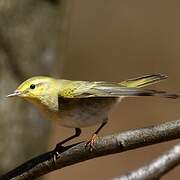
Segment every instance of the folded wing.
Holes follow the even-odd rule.
[[[168,98],[177,98],[180,96],[175,94],[164,92],[166,91],[160,91],[148,89],[144,89],[140,88],[139,87],[147,85],[154,83],[155,83],[156,79],[158,81],[165,78],[164,76],[160,78],[158,74],[157,77],[154,75],[150,75],[152,76],[144,76],[141,78],[137,78],[133,80],[123,81],[125,82],[119,83],[106,82],[102,81],[97,82],[79,81],[72,81],[60,92],[60,96],[64,98],[80,98],[101,97],[121,97],[142,96],[160,96]],[[132,83],[136,84],[137,87],[132,87]],[[130,81],[131,85],[128,83]]]

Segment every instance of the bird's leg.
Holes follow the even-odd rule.
[[[93,133],[92,137],[88,140],[86,144],[86,148],[88,148],[91,152],[94,148],[94,144],[96,140],[97,136],[97,135],[103,127],[107,124],[107,120],[103,122],[97,130]]]
[[[71,136],[57,144],[54,150],[54,156],[53,154],[54,158],[54,163],[60,155],[60,153],[61,153],[67,149],[66,147],[62,146],[63,144],[79,136],[80,136],[81,132],[81,129],[79,128],[75,128],[75,134]]]
[[[80,136],[81,132],[81,129],[79,128],[75,128],[75,134],[62,141],[55,146],[60,146],[61,148],[63,144],[75,138]]]

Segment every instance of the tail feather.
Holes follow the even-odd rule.
[[[150,92],[149,95],[152,96],[159,96],[163,97],[168,98],[176,99],[180,97],[180,95],[172,93],[169,93],[165,91],[164,91],[150,90],[148,91]]]
[[[148,75],[136,78],[130,79],[127,80],[120,83],[119,84],[125,87],[134,87],[139,88],[153,84],[168,78],[168,76],[161,74],[155,74],[151,75]]]
[[[84,93],[81,93],[79,97],[83,98],[92,97],[125,97],[144,96],[158,96],[167,98],[171,98],[175,99],[179,97],[180,95],[175,94],[166,92],[165,91],[161,91],[146,89],[144,89],[140,88],[151,84],[156,83],[167,78],[167,76],[162,74],[155,74],[153,75],[148,75],[141,77],[133,79],[130,79],[126,81],[124,81],[120,83],[111,83],[102,81],[100,82],[93,82],[93,86]]]
[[[115,87],[109,86],[98,86],[93,89],[93,94],[95,91],[95,96],[98,97],[129,97],[146,96],[158,96],[167,98],[171,98],[175,99],[179,97],[179,95],[171,93],[165,92],[167,91],[162,91],[147,89],[135,88],[127,87],[113,86]]]

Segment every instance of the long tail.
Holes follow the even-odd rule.
[[[132,92],[132,96],[158,96],[168,98],[176,99],[180,97],[180,95],[172,93],[169,93],[165,91],[159,91],[155,90],[143,89],[142,90],[141,89],[137,90],[135,93],[135,90],[133,94]]]
[[[124,81],[120,83],[106,82],[102,81],[94,82],[90,82],[91,86],[88,90],[85,91],[85,93],[81,93],[78,97],[84,98],[91,97],[120,97],[139,96],[158,96],[175,99],[179,97],[180,95],[175,94],[162,91],[147,89],[140,88],[158,82],[167,78],[167,76],[160,74],[156,74],[158,75],[149,75],[133,79],[130,79],[126,81]]]
[[[168,76],[161,74],[154,74],[152,75],[148,75],[136,78],[130,79],[127,80],[120,83],[119,84],[126,87],[130,87],[139,88],[153,84],[166,79],[168,78]]]
[[[121,87],[116,86],[112,87],[105,87],[99,86],[101,87],[96,87],[94,90],[96,91],[95,95],[91,95],[90,97],[129,97],[146,96],[158,96],[167,98],[171,98],[175,99],[179,97],[179,95],[171,93],[165,92],[166,91],[161,91],[146,89],[137,88]]]
[[[171,98],[175,99],[179,97],[179,95],[162,91],[147,89],[142,89],[141,87],[147,86],[158,82],[163,80],[167,78],[167,76],[161,74],[157,74],[155,75],[148,75],[141,77],[133,79],[130,79],[126,81],[124,81],[120,83],[115,84],[117,83],[100,82],[96,82],[96,86],[94,87],[93,88],[93,92],[91,95],[91,96],[108,97],[120,97],[139,96],[158,96],[167,98]]]

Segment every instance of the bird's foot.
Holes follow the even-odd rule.
[[[57,160],[60,158],[61,158],[62,155],[61,154],[67,150],[81,143],[83,143],[83,141],[69,145],[65,146],[62,145],[62,142],[58,143],[55,148],[52,152],[53,160],[56,165]]]
[[[89,149],[92,153],[93,149],[95,149],[95,145],[94,145],[97,138],[97,134],[93,134],[93,135],[87,142],[85,146],[85,148]]]
[[[61,145],[62,144],[57,144],[54,150],[53,151],[53,155],[52,153],[53,156],[53,160],[55,164],[58,158],[59,159],[61,155],[61,153],[65,151],[67,148]]]

